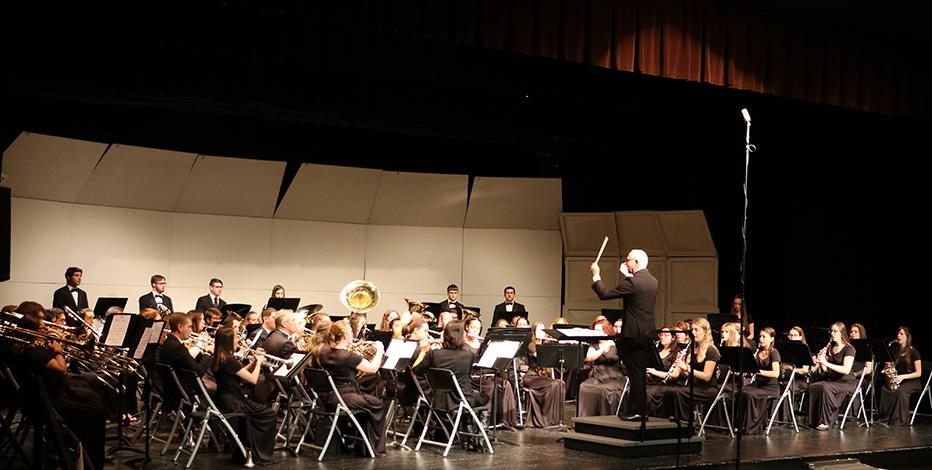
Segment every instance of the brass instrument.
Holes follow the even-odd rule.
[[[461,311],[463,312],[463,318],[461,319],[464,323],[468,320],[473,318],[477,319],[481,317],[481,313],[465,308],[466,307],[461,307]]]
[[[341,291],[340,296],[341,303],[349,310],[354,313],[365,313],[373,309],[378,305],[380,298],[380,294],[378,288],[370,282],[363,280],[350,281]]]
[[[355,340],[350,349],[351,351],[360,354],[368,361],[372,362],[378,354],[378,349],[374,342],[366,341],[361,341],[355,342]],[[357,379],[366,374],[363,372],[357,371],[356,376]]]
[[[882,371],[882,373],[886,380],[889,389],[894,391],[898,389],[900,383],[893,380],[898,374],[894,363],[890,362],[886,362]]]
[[[413,314],[417,313],[421,315],[428,323],[435,323],[436,319],[435,315],[431,312],[426,310],[427,305],[419,301],[406,298],[403,298],[408,305],[408,311]]]

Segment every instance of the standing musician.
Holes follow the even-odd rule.
[[[524,305],[515,301],[515,288],[511,286],[507,286],[504,290],[504,302],[497,304],[494,308],[493,317],[503,313],[522,312],[526,312]]]
[[[53,298],[52,307],[60,309],[67,307],[76,313],[89,308],[87,293],[78,287],[81,284],[83,272],[81,268],[77,267],[68,267],[65,273],[66,285],[56,290],[53,294]]]
[[[150,283],[152,288],[151,292],[144,295],[139,298],[139,310],[149,307],[157,310],[163,315],[171,314],[174,311],[171,298],[164,293],[166,288],[167,282],[164,276],[157,274],[150,277]]]
[[[741,392],[737,397],[737,407],[744,407],[744,412],[741,427],[746,434],[759,434],[765,431],[767,423],[780,394],[778,380],[780,373],[780,353],[774,348],[775,332],[771,327],[766,327],[760,330],[758,340],[758,348],[755,358],[759,369],[754,382],[743,387]]]
[[[602,284],[599,265],[595,262],[589,267],[593,277],[592,288],[601,300],[606,300],[620,298],[624,300],[622,319],[624,326],[622,334],[626,341],[626,349],[621,355],[629,373],[631,396],[629,413],[622,419],[639,420],[645,412],[646,386],[644,347],[652,342],[649,333],[655,329],[654,309],[657,297],[658,281],[648,270],[648,256],[643,250],[635,249],[629,252],[619,270],[623,276],[618,285],[609,290]]]
[[[741,294],[734,294],[729,313],[737,318],[736,322],[741,326],[742,307],[744,307],[744,312],[747,316],[747,331],[745,331],[745,337],[748,339],[753,339],[755,335],[754,320],[753,316],[748,311],[745,303]],[[739,330],[741,329],[739,325]]]
[[[855,348],[850,344],[847,330],[842,322],[835,322],[830,329],[830,341],[817,355],[813,372],[821,375],[821,380],[810,384],[809,389],[809,425],[818,430],[827,430],[837,419],[839,410],[845,398],[854,391],[857,384],[855,377],[851,374],[855,357]]]
[[[272,288],[271,293],[271,298],[284,298],[285,296],[285,290],[283,286],[279,285],[276,285]]]
[[[892,426],[905,426],[910,424],[910,406],[909,399],[911,395],[919,392],[922,386],[921,381],[922,370],[921,357],[919,353],[912,345],[912,337],[908,327],[900,326],[897,331],[895,342],[896,346],[893,355],[895,363],[886,363],[883,372],[886,382],[881,391],[879,410],[880,421]]]
[[[255,463],[262,465],[276,463],[273,459],[276,434],[276,413],[270,408],[248,398],[244,392],[241,382],[256,385],[260,376],[260,370],[265,358],[264,353],[261,349],[256,351],[253,359],[245,367],[234,354],[238,347],[235,329],[228,327],[220,327],[215,336],[215,349],[211,369],[217,382],[216,401],[218,407],[223,413],[233,412],[246,415],[245,426],[246,434],[243,443],[246,448],[252,451]],[[238,454],[238,449],[233,450]]]
[[[458,301],[459,287],[455,284],[450,284],[447,288],[447,299],[439,303],[439,308],[440,312],[448,311],[452,311],[461,307],[463,305]]]
[[[346,322],[337,322],[332,324],[328,334],[329,349],[323,350],[318,358],[319,364],[330,373],[344,402],[352,409],[362,409],[368,411],[369,419],[363,426],[377,458],[386,456],[385,443],[387,420],[387,406],[381,398],[361,391],[356,379],[356,371],[376,375],[382,362],[384,350],[381,342],[375,342],[376,354],[372,361],[367,360],[360,354],[350,351],[353,338],[351,329]],[[337,401],[331,392],[324,392],[319,396],[326,404],[335,405]]]
[[[626,380],[626,375],[619,358],[614,341],[608,340],[602,340],[589,347],[586,356],[586,362],[592,364],[588,378],[580,384],[578,399],[578,413],[580,417],[589,416],[615,415]],[[603,331],[607,335],[613,335],[612,325],[604,317],[595,321],[591,328],[595,330]]]
[[[196,302],[195,310],[204,311],[210,308],[215,308],[222,312],[227,303],[221,297],[223,286],[222,280],[216,278],[212,278],[209,283],[209,293],[198,298]]]
[[[693,353],[674,362],[675,366],[680,369],[679,375],[686,380],[693,381],[692,388],[695,400],[711,400],[717,393],[717,386],[716,367],[721,358],[719,350],[713,343],[711,328],[706,318],[693,319],[691,328],[695,343]],[[662,416],[675,418],[681,420],[687,418],[692,411],[690,407],[690,387],[679,387],[664,391]]]

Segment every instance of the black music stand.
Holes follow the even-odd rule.
[[[516,394],[516,399],[520,397],[520,389],[517,383],[517,368],[515,362],[516,357],[526,354],[531,337],[531,328],[489,328],[478,353],[479,361],[477,365],[489,362],[490,357],[486,355],[490,345],[501,342],[519,342],[518,346],[510,356],[497,354],[491,364],[479,365],[482,367],[494,369],[500,376],[504,388],[504,378],[507,371],[512,366],[515,370],[515,377],[514,390]],[[497,441],[495,429],[497,425],[497,417],[501,404],[498,399],[497,385],[493,379],[492,400],[492,413],[490,429],[490,438]]]
[[[885,342],[884,340],[875,337],[869,340],[869,344],[873,355],[873,361],[875,365],[879,365],[879,368],[875,366],[874,371],[883,370],[883,366],[887,362],[895,363],[895,359],[892,351],[889,346],[896,341]],[[873,418],[876,408],[876,388],[871,388],[871,422],[874,423]],[[872,384],[875,384],[874,377],[872,377]]]
[[[136,314],[124,314],[111,315],[107,317],[100,341],[105,347],[109,347],[129,350],[128,356],[132,357],[140,347],[147,348],[149,343],[144,341],[144,335],[149,328],[153,326],[154,320],[148,320]],[[122,451],[127,451],[145,454],[145,450],[141,450],[130,446],[130,442],[123,434],[123,420],[121,415],[117,422],[117,446],[110,449],[106,454],[110,455]],[[122,403],[126,388],[121,382],[118,391],[118,403]],[[161,335],[161,326],[157,334]]]
[[[586,344],[582,343],[542,343],[536,346],[537,358],[540,367],[553,368],[559,368],[560,372],[560,377],[561,399],[559,404],[560,408],[560,419],[559,424],[545,428],[561,432],[569,432],[570,428],[565,425],[565,386],[564,374],[568,364],[570,369],[577,369],[582,367],[586,353]]]
[[[601,308],[601,315],[605,317],[612,326],[618,319],[623,319],[623,310],[619,309]]]
[[[389,338],[390,343],[386,348],[384,355],[384,360],[381,366],[382,369],[390,370],[393,374],[403,372],[413,361],[417,356],[419,343],[416,341],[410,341],[398,339],[393,340]],[[409,355],[404,352],[413,349],[413,352]]]
[[[507,321],[509,325],[511,325],[511,321],[514,316],[520,316],[526,319],[528,319],[529,312],[525,311],[517,312],[506,312],[498,311],[494,313],[493,318],[490,324],[490,327],[494,327],[499,320],[503,319]]]
[[[713,313],[708,313],[707,318],[714,337],[717,338],[719,335],[723,326],[728,323],[734,323],[740,321],[738,316],[729,313],[725,314]],[[741,334],[742,337],[747,335]]]
[[[115,306],[121,309],[125,309],[128,300],[127,298],[113,297],[99,297],[96,301],[94,312],[96,318],[104,318],[108,309]]]
[[[381,342],[384,346],[384,350],[387,351],[390,344],[392,340],[392,336],[393,332],[389,331],[381,331],[373,330],[368,334],[367,341],[377,342]]]
[[[277,310],[288,309],[288,310],[297,311],[300,302],[300,298],[290,298],[286,297],[280,298],[270,297],[267,302],[267,308],[273,308]]]
[[[151,462],[150,453],[151,425],[151,395],[152,389],[150,375],[154,372],[144,368],[145,373],[143,385],[145,440],[143,456],[128,460],[124,462],[127,465],[133,465],[138,462],[140,468],[145,468],[148,463]],[[164,321],[153,321],[150,332],[148,343],[140,357],[142,363],[154,364],[157,360],[160,347],[159,339],[166,322]]]

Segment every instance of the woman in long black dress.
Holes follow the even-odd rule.
[[[590,371],[589,378],[580,384],[578,400],[578,413],[579,417],[592,416],[614,415],[617,411],[622,392],[627,380],[614,342],[609,340],[601,340],[589,348],[586,357],[586,362],[592,364]],[[592,329],[603,331],[607,335],[614,335],[614,329],[609,321],[603,317],[592,324]]]
[[[742,428],[746,434],[758,434],[764,432],[768,421],[780,392],[778,381],[780,373],[780,354],[774,347],[775,331],[770,327],[766,327],[760,330],[758,340],[758,350],[755,356],[759,369],[754,382],[743,387],[741,392],[738,396],[737,406],[744,411],[742,422]]]
[[[817,356],[813,372],[822,376],[821,380],[811,383],[809,387],[809,425],[818,430],[826,430],[837,420],[838,412],[846,397],[853,393],[858,381],[852,373],[855,355],[855,348],[849,343],[848,332],[843,323],[837,322],[831,326],[830,333],[831,341]]]
[[[911,395],[920,391],[922,386],[920,378],[922,374],[921,359],[919,352],[912,345],[912,339],[910,331],[907,327],[900,327],[897,332],[896,340],[897,346],[894,356],[895,360],[896,375],[891,378],[886,378],[886,384],[882,387],[879,408],[880,421],[892,426],[904,426],[909,424],[910,418],[909,399]],[[893,384],[898,384],[896,390],[892,389]]]
[[[262,465],[274,463],[273,456],[276,432],[276,414],[271,408],[253,401],[246,396],[242,387],[242,381],[254,385],[258,382],[264,360],[264,354],[261,349],[256,352],[255,359],[245,367],[234,354],[238,342],[234,340],[236,333],[232,327],[221,327],[215,335],[214,354],[211,369],[217,382],[216,403],[221,412],[233,412],[246,414],[245,424],[239,428],[245,430],[245,435],[240,432],[240,438],[244,446],[252,452],[254,463]],[[239,453],[238,448],[233,451]]]
[[[707,401],[713,399],[718,392],[716,372],[717,365],[721,358],[719,350],[714,346],[710,325],[705,318],[697,318],[692,321],[691,329],[695,343],[694,348],[694,353],[688,356],[689,362],[683,359],[675,361],[674,365],[680,369],[679,373],[684,379],[693,381],[692,388],[693,396],[696,401]],[[688,418],[690,411],[690,386],[666,390],[663,397],[663,416],[672,417],[682,420]]]
[[[370,362],[361,355],[351,351],[353,336],[353,332],[347,322],[339,321],[332,324],[328,334],[329,348],[320,350],[321,355],[318,359],[322,367],[329,372],[344,402],[352,409],[360,409],[368,411],[369,419],[363,418],[361,423],[377,458],[386,456],[385,443],[387,420],[387,406],[381,398],[362,391],[356,377],[357,372],[376,374],[381,366],[384,350],[381,342],[375,342],[376,354]],[[338,399],[329,391],[319,395],[324,402],[335,407]]]
[[[553,369],[539,367],[537,352],[537,346],[543,343],[546,336],[543,323],[536,321],[532,331],[532,341],[528,348],[526,370],[525,374],[522,380],[523,387],[529,392],[527,425],[533,427],[546,427],[559,424],[560,418],[560,407],[565,403],[561,393],[564,388],[559,378],[555,378]]]
[[[497,407],[499,412],[498,421],[510,427],[518,426],[519,422],[517,401],[514,388],[510,380],[514,375],[513,369],[509,367],[505,374],[505,380],[495,369],[475,367],[471,375],[471,383],[474,390],[479,390],[484,402],[489,400],[493,389],[498,391],[497,399],[498,403]],[[482,329],[482,323],[478,317],[471,317],[463,322],[465,330],[464,348],[472,352],[478,356],[483,341],[480,336]]]
[[[673,326],[665,326],[658,334],[658,354],[661,359],[662,369],[647,368],[647,384],[648,412],[652,415],[658,415],[662,408],[664,392],[674,387],[681,387],[683,384],[678,384],[679,374],[679,369],[673,366],[676,359],[685,357],[686,350],[680,350],[678,344],[669,330],[673,330]]]
[[[449,369],[454,373],[462,391],[471,406],[481,406],[488,400],[472,388],[470,381],[470,372],[476,359],[475,354],[465,346],[464,330],[463,323],[458,320],[452,320],[445,325],[442,335],[442,348],[436,349],[430,344],[422,344],[419,355],[414,364],[413,371],[419,375],[426,374],[429,368]],[[441,396],[435,393],[432,400],[435,408],[443,410],[455,411],[458,406],[457,398],[450,395]]]

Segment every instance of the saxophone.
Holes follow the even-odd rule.
[[[894,363],[890,362],[886,362],[884,367],[882,371],[883,376],[886,378],[888,388],[891,390],[896,391],[901,383],[895,382],[892,380],[898,375],[895,367]]]
[[[377,348],[373,342],[364,341],[354,342],[350,349],[350,350],[363,356],[366,360],[371,362],[376,356],[378,352]],[[358,379],[367,373],[363,372],[357,372],[356,377]]]

